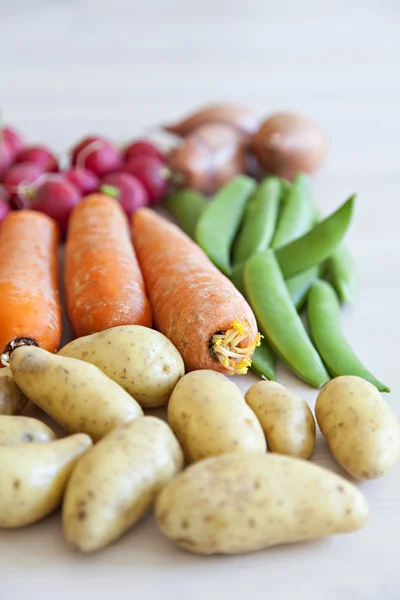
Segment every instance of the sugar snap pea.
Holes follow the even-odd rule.
[[[350,252],[345,245],[340,245],[337,249],[327,261],[327,275],[336,291],[341,302],[346,303],[353,303],[354,301],[357,285],[357,276],[355,262]]]
[[[174,216],[182,230],[191,237],[194,238],[197,223],[200,216],[206,206],[206,202],[204,196],[195,190],[186,189],[182,189],[169,196],[166,200],[166,205],[170,213]]]
[[[241,262],[234,266],[231,273],[230,278],[235,287],[241,292],[244,297],[245,295],[245,290],[244,286],[243,277],[245,262]]]
[[[319,276],[319,268],[315,266],[291,277],[285,281],[293,303],[298,311],[302,308],[306,299],[308,293],[313,283],[315,283]]]
[[[247,205],[244,217],[244,221],[233,249],[233,263],[234,265],[244,261],[253,254],[263,250],[269,246],[275,230],[279,208],[279,202],[282,188],[280,178],[269,176],[262,181],[250,198]]]
[[[265,339],[261,339],[261,345],[256,348],[254,353],[252,359],[251,369],[258,375],[264,379],[267,379],[275,382],[276,378],[274,362],[274,356],[272,351]]]
[[[231,271],[231,249],[233,241],[237,233],[248,201],[256,186],[255,179],[242,175],[232,180],[218,191],[202,213],[196,227],[195,238],[199,245],[219,269],[225,274],[229,276]]]
[[[288,278],[309,268],[315,266],[329,258],[334,251],[338,246],[346,233],[350,224],[354,208],[355,196],[352,196],[341,206],[335,212],[319,223],[303,236],[276,250],[276,257],[285,278]]]
[[[269,249],[265,251],[254,255],[246,262],[244,270],[244,282],[247,296],[254,311],[261,330],[270,344],[294,372],[305,381],[316,387],[321,387],[329,380],[329,376],[317,352],[307,334],[300,317],[296,311],[288,291],[281,271],[273,250]]]
[[[277,248],[283,246],[305,234],[312,226],[314,222],[314,216],[315,210],[312,199],[312,191],[310,177],[304,174],[299,174],[295,178],[290,188],[280,216],[272,242],[270,247]]]
[[[373,384],[380,392],[390,392],[389,388],[373,376],[363,365],[354,353],[344,336],[340,323],[340,307],[338,299],[334,290],[328,282],[320,280],[312,286],[308,297],[307,306],[307,314],[312,338],[330,374],[335,377],[342,375],[353,375],[361,377]]]

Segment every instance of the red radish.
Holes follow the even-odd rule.
[[[8,142],[12,149],[14,158],[17,154],[23,147],[23,142],[22,138],[17,131],[10,127],[6,126],[1,131],[2,138]]]
[[[71,167],[71,168],[63,172],[63,176],[71,183],[77,187],[82,193],[83,196],[87,195],[97,190],[99,186],[100,181],[96,174],[86,169],[82,168],[75,167]]]
[[[169,172],[164,162],[157,158],[150,156],[136,156],[138,157],[131,158],[126,165],[124,165],[123,170],[139,179],[148,192],[150,203],[154,204],[160,201],[165,196],[167,189],[167,181]]]
[[[57,161],[55,157],[48,149],[43,146],[36,145],[38,146],[26,146],[17,154],[16,161],[18,163],[33,163],[41,166],[43,171],[48,172],[58,172],[58,165]]]
[[[72,149],[72,164],[76,166],[90,170],[100,177],[114,171],[118,170],[122,161],[122,157],[118,148],[110,141],[100,136],[90,136],[85,138]]]
[[[0,179],[4,175],[11,166],[14,160],[14,154],[12,148],[9,143],[3,139],[0,143]]]
[[[10,211],[11,209],[8,203],[1,199],[0,200],[0,223],[1,223]]]
[[[36,187],[32,194],[33,199],[32,208],[46,214],[56,220],[60,227],[62,234],[65,235],[67,229],[68,221],[71,212],[74,207],[81,200],[81,194],[77,187],[65,180],[61,176],[58,178],[53,178],[45,180]]]
[[[156,146],[149,142],[144,140],[139,140],[129,144],[125,149],[124,154],[125,161],[128,162],[132,158],[138,156],[152,156],[161,160],[164,160],[164,156],[161,152]]]
[[[12,196],[20,196],[22,199],[25,195],[24,193],[43,173],[43,169],[38,164],[32,163],[14,163],[6,173],[3,178],[3,184]]]
[[[2,185],[0,185],[0,202],[5,203],[9,203],[10,199],[10,194],[8,190]]]
[[[141,207],[149,205],[149,196],[143,184],[135,177],[127,173],[117,172],[105,176],[102,180],[102,186],[100,187],[100,191],[106,194],[111,195],[117,199],[118,199],[127,216],[130,217],[134,211]]]

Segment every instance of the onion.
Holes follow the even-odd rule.
[[[263,122],[258,132],[253,136],[252,147],[262,168],[269,173],[276,174],[291,181],[298,172],[312,173],[320,166],[327,152],[327,141],[325,133],[320,126],[308,117],[300,114],[292,113],[280,113],[270,117]]]

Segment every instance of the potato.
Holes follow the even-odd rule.
[[[0,368],[0,415],[14,415],[20,413],[25,407],[28,401],[16,384],[13,378],[11,371],[9,367]]]
[[[357,376],[340,376],[330,381],[321,391],[318,396],[315,408],[317,421],[322,433],[327,440],[331,451],[335,459],[350,475],[359,480],[377,478],[383,476],[394,464],[399,456],[400,450],[400,426],[394,414],[388,404],[372,384]]]
[[[8,446],[0,447],[0,527],[7,528],[21,527],[35,522],[54,511],[60,505],[68,479],[78,459],[92,444],[90,437],[83,434],[77,434],[72,436],[46,443],[35,443],[28,445]]]
[[[72,476],[68,485],[63,506],[63,526],[65,537],[69,542],[85,552],[98,550],[118,538],[151,508],[158,493],[183,467],[183,455],[177,440],[166,423],[156,417],[145,417],[116,428],[91,449],[79,463]]]
[[[278,383],[270,381],[260,381],[249,388],[245,396],[246,402],[252,409],[260,422],[267,440],[268,448],[273,452],[306,459],[310,457],[315,447],[316,429],[314,417],[306,401],[299,396],[289,391]]]
[[[101,438],[118,424],[142,416],[143,412],[140,406],[130,395],[93,365],[82,361],[53,354],[34,346],[26,346],[15,349],[10,358],[11,371],[17,384],[29,399],[47,413],[62,427],[71,433],[79,432],[86,433],[96,440]]]
[[[199,370],[187,374],[179,382],[172,393],[168,407],[168,422],[181,444],[188,462],[193,462],[204,458],[232,452],[247,453],[266,453],[266,441],[260,424],[252,411],[246,404],[243,396],[238,387],[225,376],[217,372],[209,370]]]
[[[228,554],[248,552],[280,544],[322,537],[333,534],[350,532],[363,526],[367,521],[369,512],[365,498],[355,486],[339,476],[305,460],[269,453],[263,455],[247,456],[234,454],[208,459],[190,467],[166,486],[158,498],[156,504],[156,519],[162,532],[181,547],[194,553],[209,554],[219,553]]]
[[[176,384],[184,373],[184,366],[183,361],[177,349],[165,336],[154,330],[137,325],[117,327],[74,340],[59,351],[61,355],[79,359],[94,364],[135,398],[142,407],[155,407],[166,404]]]
[[[57,438],[55,433],[46,425],[42,422],[33,418],[22,416],[6,416],[4,415],[0,417],[0,446],[9,446],[30,443],[42,443],[51,441]]]

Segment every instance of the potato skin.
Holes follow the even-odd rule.
[[[400,426],[389,405],[372,384],[357,376],[340,376],[330,381],[320,392],[317,399],[315,409],[317,421],[322,433],[327,440],[331,451],[337,462],[351,475],[356,479],[363,480],[377,478],[382,476],[389,471],[399,457],[400,449]]]
[[[188,462],[193,462],[209,457],[233,452],[246,453],[266,453],[266,443],[262,428],[252,410],[246,404],[239,388],[225,376],[215,371],[205,370],[188,372],[179,382],[172,393],[168,407],[168,422],[181,444]]]
[[[47,413],[62,427],[71,433],[86,433],[96,441],[105,435],[118,424],[142,416],[143,412],[140,406],[130,395],[93,365],[79,360],[50,353],[37,347],[27,346],[15,349],[10,358],[10,365],[15,381],[29,399]]]
[[[100,549],[119,537],[150,509],[157,495],[164,485],[183,468],[183,455],[175,436],[165,422],[155,417],[144,417],[117,427],[88,452],[75,469],[67,488],[63,508],[63,529],[67,541],[76,546],[82,551],[89,552]]]
[[[289,391],[283,386],[278,383],[270,381],[260,381],[249,388],[245,395],[246,402],[252,409],[260,422],[267,440],[268,449],[273,452],[306,459],[310,457],[315,447],[316,431],[315,421],[312,412],[305,400],[299,396]]]
[[[25,407],[28,401],[22,392],[18,387],[15,382],[9,367],[0,368],[0,415],[15,415],[21,412]]]
[[[263,455],[247,456],[236,454],[215,457],[193,465],[179,475],[164,488],[156,502],[156,518],[161,531],[179,546],[191,552],[205,554],[232,554],[252,551],[280,544],[322,537],[333,534],[350,532],[363,526],[368,520],[368,508],[365,498],[355,486],[341,477],[310,462],[276,454],[268,453]]]
[[[0,528],[13,528],[25,526],[38,521],[58,508],[61,503],[67,481],[78,459],[92,444],[90,437],[83,434],[78,434],[45,443],[38,443],[27,445],[8,446],[0,447],[0,479],[1,483],[0,506]]]
[[[44,443],[56,439],[55,433],[44,423],[36,419],[23,416],[3,416],[0,416],[0,446],[11,446],[20,444],[39,443]]]
[[[154,330],[137,325],[117,327],[74,340],[59,351],[61,355],[79,359],[94,364],[135,398],[142,407],[155,407],[166,404],[176,384],[184,374],[184,366],[182,358],[173,344],[162,334]]]

